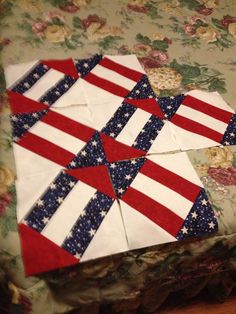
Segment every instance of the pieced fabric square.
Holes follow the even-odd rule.
[[[96,55],[88,59],[41,60],[19,65],[11,65],[5,69],[8,95],[12,112],[11,119],[14,143],[13,147],[17,171],[17,215],[26,275],[32,275],[85,261],[142,247],[210,234],[217,231],[217,221],[204,189],[186,153],[177,151],[223,144],[230,145],[235,143],[235,115],[233,111],[218,94],[196,91],[174,97],[156,98],[147,77],[135,56],[104,56]]]

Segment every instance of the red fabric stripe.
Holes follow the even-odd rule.
[[[21,146],[35,153],[56,163],[63,166],[64,168],[75,156],[75,155],[60,147],[40,137],[29,132],[27,132],[17,143]]]
[[[129,68],[125,66],[115,62],[105,57],[99,62],[99,66],[100,65],[118,73],[134,81],[138,82],[141,78],[143,75],[143,74],[135,70]]]
[[[43,117],[41,121],[59,129],[66,133],[67,133],[81,140],[86,142],[91,138],[95,131],[95,130],[91,128],[73,120],[65,116],[60,114],[53,111],[49,111],[48,114]]]
[[[123,97],[127,96],[129,92],[130,91],[118,85],[100,77],[95,75],[94,74],[90,72],[89,74],[84,77],[84,80],[96,86],[105,90],[118,96]]]
[[[12,91],[7,91],[8,95],[9,102],[11,109],[12,113],[15,114],[30,113],[42,111],[49,108],[48,107],[48,106],[44,104],[30,99],[20,94],[16,93]]]
[[[228,124],[228,123],[232,116],[232,113],[231,113],[227,111],[216,107],[203,101],[193,97],[189,95],[187,95],[183,101],[182,103],[186,106],[206,114],[212,117]]]
[[[185,117],[183,117],[177,114],[175,114],[171,120],[172,123],[186,130],[200,135],[210,139],[219,143],[222,140],[223,136],[222,134],[201,124]]]
[[[200,187],[180,176],[168,170],[153,162],[149,160],[147,160],[144,164],[140,171],[143,174],[147,176],[165,186],[178,193],[184,197],[192,202],[194,202],[196,198],[200,191]]]
[[[27,226],[23,224],[18,225],[20,235],[22,252],[24,263],[25,272],[27,276],[49,271],[55,269],[73,265],[78,264],[80,260],[75,258],[74,256],[51,241],[39,233]]]
[[[134,106],[152,114],[162,119],[165,119],[164,114],[161,110],[158,103],[153,99],[131,99],[127,98],[126,100],[125,98],[125,102]]]
[[[74,78],[78,78],[79,76],[73,61],[70,57],[70,59],[60,60],[41,60],[41,63],[48,66],[50,68],[52,68],[65,74],[73,77]]]
[[[158,225],[169,233],[175,238],[179,230],[183,224],[184,220],[166,207],[150,198],[146,195],[142,193],[131,187],[130,186],[121,199],[133,208],[138,211]]]

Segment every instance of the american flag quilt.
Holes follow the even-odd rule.
[[[219,94],[196,91],[174,97],[157,98],[152,89],[145,73],[135,55],[121,56],[106,56],[96,55],[88,59],[40,60],[24,64],[8,66],[5,71],[9,100],[12,112],[11,116],[14,144],[14,152],[17,171],[17,215],[26,275],[36,274],[85,261],[142,247],[210,234],[217,231],[217,221],[203,186],[187,156],[185,150],[218,145],[231,145],[236,143],[236,117],[234,112],[224,101]]]

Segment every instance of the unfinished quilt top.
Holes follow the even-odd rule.
[[[5,71],[12,114],[11,118],[14,138],[14,149],[17,171],[17,214],[26,274],[31,275],[88,260],[129,250],[208,234],[217,231],[217,222],[204,189],[185,151],[189,149],[195,149],[220,145],[235,145],[235,113],[225,102],[218,93],[211,93],[195,90],[180,96],[157,99],[142,68],[134,55],[122,56],[96,56],[82,60],[43,60],[7,67]]]

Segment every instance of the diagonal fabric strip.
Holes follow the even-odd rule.
[[[90,73],[84,77],[84,80],[90,83],[111,93],[121,97],[124,97],[128,95],[129,91],[123,87],[116,84],[112,82],[102,78],[92,73]]]
[[[216,142],[220,142],[223,136],[224,135],[220,133],[199,123],[185,117],[183,117],[177,114],[175,114],[171,120],[172,123],[188,131],[199,134],[200,135],[210,139]]]
[[[86,142],[92,137],[95,132],[95,130],[89,127],[67,117],[61,114],[54,111],[49,111],[46,116],[45,115],[41,121],[57,128],[64,132],[69,134],[82,140]]]
[[[189,200],[193,202],[199,193],[200,189],[200,187],[187,180],[180,176],[166,169],[155,163],[150,160],[147,160],[139,172],[147,176],[178,193],[183,196]]]
[[[175,237],[183,223],[183,219],[166,207],[147,196],[141,192],[135,189],[130,186],[126,192],[121,199],[135,209],[164,229],[169,233]]]
[[[182,104],[184,104],[186,106],[206,114],[214,118],[223,122],[228,123],[232,116],[232,112],[227,111],[220,108],[216,107],[201,100],[193,97],[189,95],[188,95],[183,99]]]
[[[28,132],[16,143],[19,145],[35,153],[56,163],[64,167],[66,167],[71,161],[74,157],[75,155],[57,145],[54,144],[40,137],[29,132]]]
[[[99,66],[100,65],[118,73],[121,75],[130,79],[137,82],[140,80],[143,75],[144,74],[137,71],[136,71],[118,63],[113,61],[112,60],[105,57],[99,62]]]

